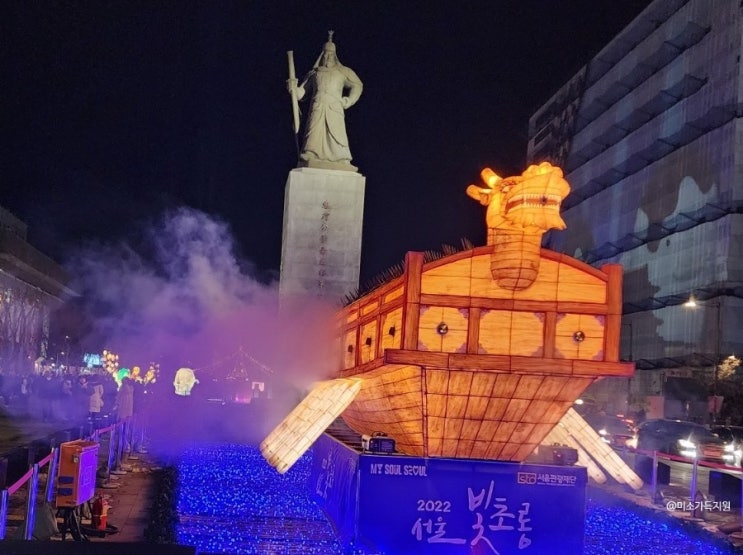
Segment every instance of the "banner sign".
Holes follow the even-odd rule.
[[[345,545],[349,545],[355,540],[357,484],[359,453],[337,440],[323,433],[313,446],[313,457],[308,486],[311,498],[323,509],[334,527],[339,541]]]
[[[362,454],[348,450],[344,456],[324,457],[315,464],[333,464],[334,493],[325,492],[325,509],[332,521],[333,515],[349,517],[349,504],[357,503],[355,532],[349,542],[348,532],[354,528],[343,522],[344,545],[375,549],[375,553],[442,555],[476,554],[489,555],[534,554],[572,555],[583,552],[583,544],[587,474],[584,467],[527,464],[463,459],[448,459]],[[347,458],[348,451],[358,458],[358,496],[347,474],[353,466]],[[341,493],[337,477],[342,475],[346,484]],[[331,501],[345,508],[340,510],[329,507]],[[343,495],[352,495],[354,500],[342,499]],[[327,478],[321,485],[328,486]]]

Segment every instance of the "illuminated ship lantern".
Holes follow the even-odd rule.
[[[339,364],[336,379],[320,383],[261,444],[263,456],[280,472],[287,470],[339,415],[357,434],[371,436],[381,433],[395,439],[397,451],[412,456],[524,461],[554,430],[587,387],[603,376],[632,376],[635,364],[619,362],[622,268],[612,263],[597,269],[571,257],[539,247],[545,230],[565,227],[559,213],[560,202],[570,192],[561,170],[546,163],[528,168],[521,176],[501,179],[492,172],[484,172],[486,187],[470,186],[466,192],[487,206],[488,244],[425,263],[423,252],[407,252],[402,275],[390,280],[337,313]]]
[[[495,246],[491,268],[493,277],[501,288],[522,289],[529,287],[538,276],[542,235],[550,229],[565,229],[565,224],[560,215],[560,206],[570,189],[561,169],[545,162],[539,165],[532,165],[519,176],[502,179],[489,168],[482,170],[481,176],[486,186],[469,185],[467,194],[487,207],[486,222],[488,230],[486,244]]]

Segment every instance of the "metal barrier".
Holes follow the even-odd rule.
[[[658,462],[661,458],[666,460],[693,464],[689,488],[689,509],[691,517],[698,517],[703,514],[708,504],[707,498],[702,491],[698,491],[698,473],[700,465],[726,474],[734,472],[740,475],[732,477],[740,482],[740,515],[743,522],[743,469],[722,464],[705,461],[700,461],[696,458],[692,459],[657,451],[646,451],[637,449],[634,453],[641,456],[652,456],[652,469],[650,489],[651,497],[654,503],[660,503],[658,488]]]
[[[35,507],[38,488],[39,469],[47,464],[50,464],[50,470],[54,466],[52,462],[57,457],[56,448],[52,448],[52,451],[38,463],[34,463],[30,469],[16,482],[3,490],[0,495],[0,540],[5,539],[8,511],[9,497],[15,493],[27,484],[26,518],[24,529],[23,539],[28,540],[32,538],[33,532],[33,521],[35,514]]]
[[[59,447],[52,446],[49,454],[31,466],[25,474],[15,482],[0,491],[0,540],[5,540],[10,497],[18,492],[24,485],[28,485],[25,510],[25,519],[23,535],[23,540],[31,540],[33,536],[36,502],[39,485],[39,471],[48,464],[47,479],[44,495],[44,501],[50,503],[54,498],[59,461]],[[123,422],[119,422],[103,428],[95,428],[87,437],[83,438],[100,444],[102,435],[109,433],[106,471],[109,477],[112,470],[119,469],[122,464],[125,435]]]

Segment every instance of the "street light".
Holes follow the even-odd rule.
[[[722,316],[721,303],[720,298],[713,301],[703,301],[701,304],[715,307],[716,311],[716,327],[715,348],[713,364],[713,374],[712,397],[713,404],[712,409],[712,424],[716,423],[717,414],[719,410],[717,397],[718,383],[718,369],[721,353]],[[701,303],[692,294],[687,301],[682,305],[686,308],[696,309]]]
[[[65,335],[66,349],[66,360],[65,364],[68,369],[69,367],[69,361],[70,341],[70,337],[67,335]]]

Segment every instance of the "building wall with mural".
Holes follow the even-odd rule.
[[[595,266],[615,261],[624,267],[622,359],[636,361],[638,369],[668,373],[670,369],[714,367],[714,363],[743,350],[742,310],[743,304],[743,253],[740,246],[743,223],[743,82],[740,61],[742,51],[743,13],[738,2],[709,2],[705,0],[656,0],[594,57],[531,117],[528,159],[532,164],[546,159],[564,167],[573,192],[562,204],[567,232],[552,232],[544,243],[546,247],[580,258]],[[685,306],[692,295],[698,302],[696,308]]]

